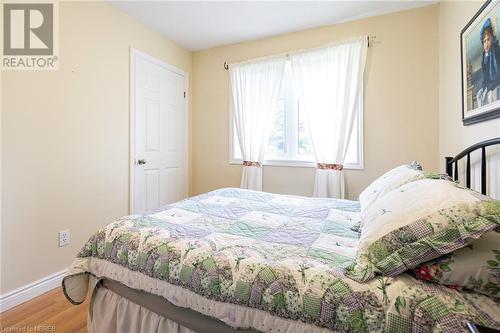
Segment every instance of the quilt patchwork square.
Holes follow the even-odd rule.
[[[327,220],[352,225],[360,221],[361,217],[359,212],[352,212],[344,210],[336,209],[330,209],[326,218]]]
[[[285,216],[281,216],[281,215],[264,212],[256,211],[251,211],[240,218],[240,221],[246,222],[249,225],[257,227],[273,228],[277,228],[281,226],[286,223],[290,219]]]
[[[175,208],[168,209],[148,216],[150,216],[167,222],[179,224],[189,223],[197,219],[201,218],[202,214],[192,212],[181,208],[173,207]]]
[[[199,203],[201,203],[209,205],[228,206],[233,204],[238,201],[238,199],[230,197],[223,196],[217,195],[215,195],[199,201]]]

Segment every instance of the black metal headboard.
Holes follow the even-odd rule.
[[[473,145],[469,147],[454,157],[445,157],[446,161],[446,173],[456,181],[458,180],[458,161],[463,158],[467,156],[466,167],[466,187],[471,188],[471,173],[470,158],[470,154],[475,151],[481,149],[481,184],[481,193],[486,195],[487,186],[486,171],[487,166],[486,153],[486,147],[494,145],[500,144],[500,137],[486,140]]]

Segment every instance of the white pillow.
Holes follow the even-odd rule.
[[[488,232],[500,227],[500,202],[487,197],[447,180],[421,179],[403,185],[391,191],[375,202],[365,213],[365,218],[357,250],[356,264],[348,268],[348,276],[359,281],[367,281],[378,273],[388,276],[395,276],[422,263],[459,249]]]
[[[413,162],[409,165],[402,165],[387,172],[370,184],[359,196],[359,200],[362,214],[377,200],[393,189],[412,180],[417,180],[424,177],[424,175],[421,167],[417,162]]]
[[[366,224],[362,230],[358,250],[361,252],[367,250],[370,245],[390,232],[404,227],[410,224],[423,219],[438,211],[461,204],[467,204],[473,202],[481,201],[481,196],[472,191],[465,190],[454,183],[445,180],[423,179],[405,185],[389,193],[372,205],[365,213]],[[440,225],[445,223],[440,221]]]

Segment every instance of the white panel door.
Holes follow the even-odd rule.
[[[185,89],[186,77],[160,61],[136,51],[132,51],[132,127],[132,188],[131,209],[132,213],[143,213],[187,197],[187,111],[185,99]]]

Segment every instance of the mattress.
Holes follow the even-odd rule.
[[[358,283],[344,276],[344,268],[351,264],[355,258],[358,236],[356,229],[360,216],[358,203],[354,201],[287,196],[239,189],[220,189],[172,204],[145,215],[133,215],[121,218],[95,233],[80,251],[63,281],[63,288],[69,300],[75,303],[81,303],[87,294],[88,275],[117,281],[129,287],[163,297],[176,306],[188,308],[208,316],[218,319],[235,328],[249,328],[264,332],[429,332],[433,331],[454,332],[466,332],[465,323],[471,321],[482,326],[500,328],[500,305],[498,300],[478,294],[454,290],[447,287],[418,280],[405,273],[394,278],[380,276],[366,283]]]

